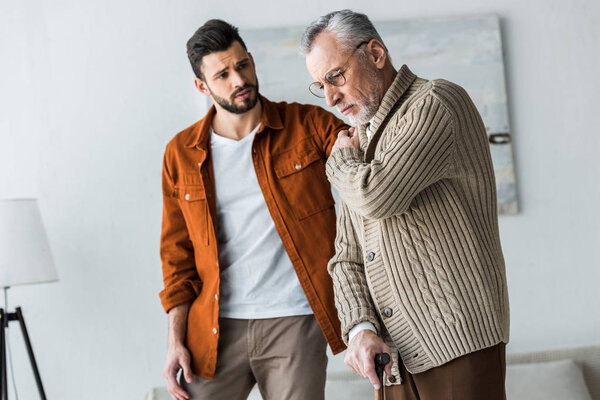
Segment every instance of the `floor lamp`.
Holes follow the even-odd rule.
[[[0,287],[4,288],[5,298],[9,287],[20,285],[58,281],[57,276],[39,210],[35,199],[12,199],[10,200],[0,200]],[[47,400],[23,316],[21,307],[17,307],[13,313],[0,307],[0,400],[8,400],[8,390],[6,352],[6,338],[7,330],[12,321],[19,321],[41,400]]]

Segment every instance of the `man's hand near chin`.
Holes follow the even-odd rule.
[[[348,346],[344,360],[344,363],[355,373],[369,379],[370,382],[377,391],[380,387],[381,383],[379,380],[375,371],[374,359],[376,354],[381,353],[391,353],[390,349],[377,334],[369,330],[362,330],[353,337]],[[384,367],[386,374],[391,375],[391,362]]]
[[[355,127],[351,127],[347,130],[343,130],[339,132],[335,143],[332,148],[332,152],[338,149],[346,147],[352,147],[358,149],[360,144],[358,134],[358,129]]]

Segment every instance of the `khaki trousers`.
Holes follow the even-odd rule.
[[[400,362],[400,373],[403,381],[402,385],[386,386],[384,400],[505,400],[505,343],[500,344],[463,356],[443,365],[418,374],[410,374]]]
[[[181,385],[190,395],[192,400],[245,400],[256,383],[264,400],[323,400],[327,367],[326,341],[313,315],[277,318],[248,320],[219,318],[220,334],[215,378],[211,380],[194,376],[194,381],[189,385],[181,378]]]

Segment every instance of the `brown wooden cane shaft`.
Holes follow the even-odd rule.
[[[385,398],[384,387],[383,383],[380,388],[381,389],[375,390],[374,391],[374,400],[384,400]]]
[[[385,400],[384,377],[384,367],[390,360],[389,354],[383,353],[376,355],[375,360],[375,369],[377,373],[378,380],[380,384],[380,390],[375,390],[374,395],[374,400]]]

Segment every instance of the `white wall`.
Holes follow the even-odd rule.
[[[220,17],[244,28],[304,24],[333,9],[350,8],[368,13],[373,20],[452,15],[496,13],[502,17],[509,97],[522,211],[517,217],[502,217],[500,225],[507,266],[512,312],[512,334],[509,352],[600,342],[600,296],[596,295],[600,276],[600,213],[598,103],[600,52],[600,3],[592,0],[566,1],[466,0],[372,1],[367,9],[364,1],[295,2],[141,1],[22,0],[0,2],[0,198],[38,196],[60,277],[60,283],[10,289],[9,304],[23,307],[49,399],[139,399],[149,387],[162,384],[160,373],[165,352],[166,320],[156,295],[162,286],[158,253],[161,208],[160,171],[163,147],[172,135],[200,118],[205,113],[204,101],[195,91],[185,53],[185,41],[207,18]],[[10,329],[20,399],[36,399],[36,393],[17,325]],[[331,362],[331,369],[343,368],[339,356]]]

